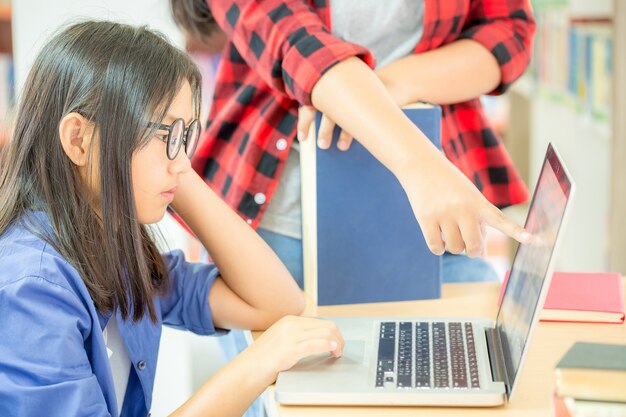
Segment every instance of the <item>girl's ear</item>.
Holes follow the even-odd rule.
[[[76,112],[72,112],[63,117],[59,125],[59,133],[61,144],[65,153],[72,162],[79,167],[83,167],[87,164],[89,151],[93,135],[93,124],[80,114]]]

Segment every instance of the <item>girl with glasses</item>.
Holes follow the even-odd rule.
[[[269,330],[193,395],[174,415],[239,415],[283,371],[307,355],[326,352],[340,356],[344,340],[330,322],[287,315],[303,312],[303,298],[291,275],[277,257],[246,223],[223,203],[190,167],[189,156],[193,153],[200,133],[198,124],[200,74],[185,54],[148,29],[107,22],[85,22],[72,25],[52,38],[39,54],[25,83],[11,140],[0,164],[0,416],[146,416],[150,409],[161,328],[164,324],[202,334],[220,334],[231,328]],[[213,256],[214,264],[189,264],[178,251],[160,255],[146,225],[160,221],[170,204],[184,219]]]

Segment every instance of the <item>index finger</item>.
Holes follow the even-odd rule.
[[[485,220],[486,224],[499,230],[505,234],[521,243],[530,243],[531,235],[526,229],[515,222],[508,217],[500,210],[494,206]]]

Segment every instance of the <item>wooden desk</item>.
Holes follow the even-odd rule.
[[[282,406],[273,400],[273,390],[270,394],[270,417],[318,417],[375,416],[379,417],[412,416],[518,416],[522,417],[553,416],[552,403],[552,394],[554,387],[554,369],[557,362],[575,341],[584,341],[626,344],[626,325],[605,324],[549,323],[540,322],[534,334],[515,395],[512,402],[503,406],[491,408],[361,407],[287,406]],[[461,316],[490,317],[495,320],[499,290],[499,283],[474,283],[470,284],[444,284],[442,299],[437,300],[317,307],[309,306],[304,315],[315,316],[442,316]]]

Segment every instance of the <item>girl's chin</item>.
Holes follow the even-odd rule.
[[[148,225],[149,224],[154,224],[159,222],[165,217],[166,209],[162,209],[164,210],[156,210],[152,213],[148,214],[138,215],[138,220],[140,224]]]

